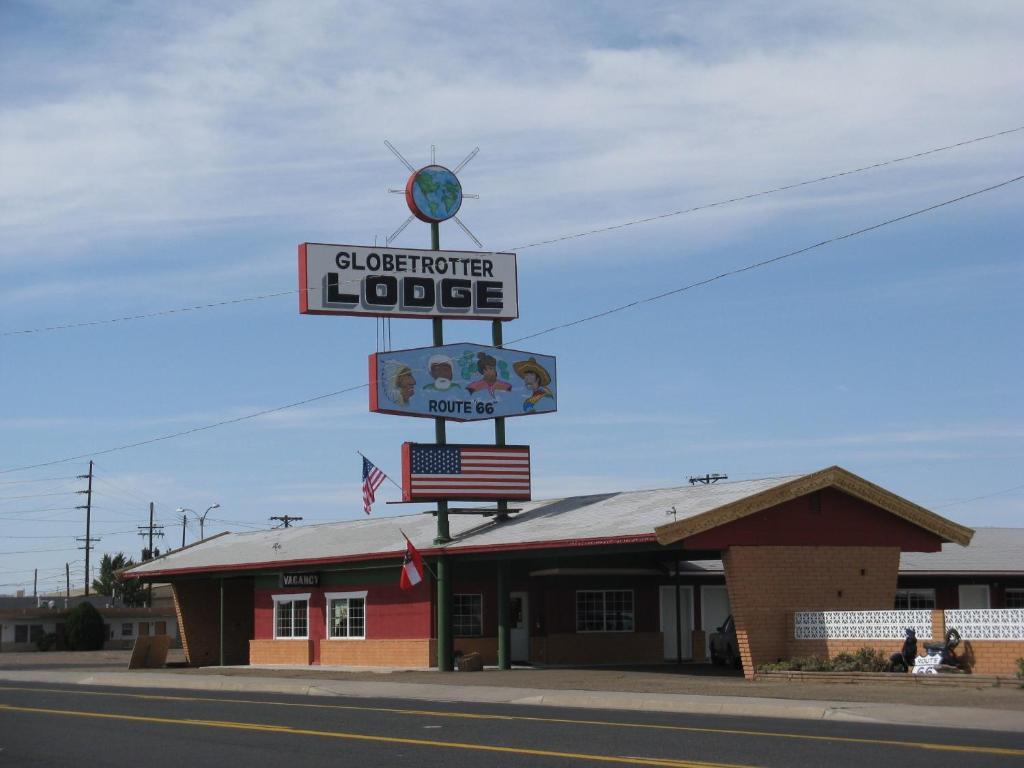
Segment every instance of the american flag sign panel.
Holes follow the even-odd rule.
[[[530,475],[530,446],[444,445],[404,443],[402,453],[403,481],[403,500],[411,501],[458,499],[469,500],[529,500],[531,496]]]

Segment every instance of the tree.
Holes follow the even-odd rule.
[[[102,649],[105,639],[105,630],[102,616],[92,604],[87,602],[83,602],[70,610],[65,620],[64,627],[66,646],[69,650],[77,650],[86,651]]]
[[[119,578],[116,571],[135,565],[122,551],[114,555],[106,554],[101,557],[99,578],[93,580],[92,589],[96,594],[110,596],[128,606],[144,606],[146,602],[146,595],[140,582],[134,579],[127,580]]]

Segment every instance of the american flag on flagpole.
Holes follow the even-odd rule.
[[[363,483],[362,487],[363,495],[363,504],[364,512],[369,516],[375,497],[375,492],[387,477],[384,473],[365,457],[363,457]]]
[[[480,500],[529,500],[531,496],[530,446],[444,445],[405,443],[403,447],[403,501],[457,499]]]

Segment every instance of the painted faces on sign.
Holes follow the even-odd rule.
[[[555,359],[549,356],[471,344],[457,344],[437,347],[377,353],[370,356],[370,411],[428,417],[440,417],[461,421],[534,414],[556,410],[554,375]]]
[[[450,357],[443,355],[433,355],[428,362],[428,370],[430,375],[433,380],[432,384],[427,384],[425,389],[434,389],[441,392],[449,390],[454,386],[461,389],[461,385],[453,383],[453,362]]]
[[[415,391],[416,381],[409,367],[396,360],[390,360],[385,364],[384,375],[384,391],[387,398],[392,402],[398,405],[406,405],[414,395]]]

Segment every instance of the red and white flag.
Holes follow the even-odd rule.
[[[412,588],[419,584],[423,579],[424,564],[420,554],[409,539],[405,536],[407,544],[400,579],[400,589],[407,590]]]
[[[405,443],[402,456],[404,501],[459,499],[476,500],[529,500],[531,496],[530,446],[445,445]]]

